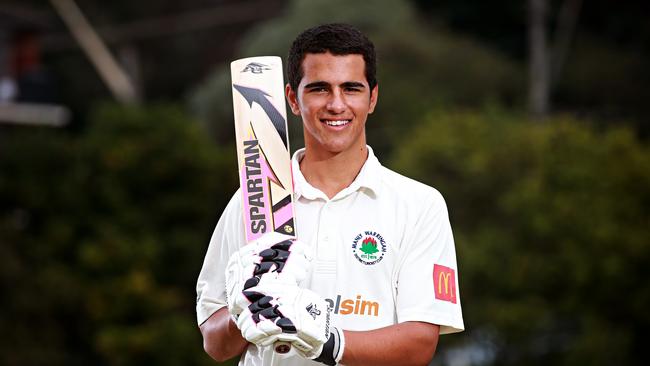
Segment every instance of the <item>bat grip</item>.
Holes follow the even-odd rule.
[[[273,346],[276,353],[281,354],[286,354],[291,351],[291,343],[283,341],[276,341]]]

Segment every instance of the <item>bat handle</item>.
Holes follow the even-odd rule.
[[[291,351],[291,343],[283,341],[276,341],[273,346],[276,353],[281,354],[286,354]]]

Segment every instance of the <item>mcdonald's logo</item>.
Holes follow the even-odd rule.
[[[456,297],[456,286],[455,271],[451,268],[436,264],[434,264],[433,278],[434,284],[435,298],[444,301],[448,301],[455,304],[457,302]]]

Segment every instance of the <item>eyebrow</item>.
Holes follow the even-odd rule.
[[[307,89],[316,88],[321,88],[328,87],[330,84],[326,82],[322,81],[317,81],[308,84],[303,88]]]
[[[331,85],[330,84],[324,81],[316,81],[305,85],[304,89],[317,88],[321,88],[328,87]],[[342,87],[347,88],[365,88],[365,85],[362,83],[353,81],[349,81],[341,84]]]
[[[349,82],[344,82],[342,85],[343,87],[348,88],[365,88],[365,86],[363,83],[351,81]]]

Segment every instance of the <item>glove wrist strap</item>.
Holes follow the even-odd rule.
[[[343,331],[335,327],[332,327],[330,336],[325,344],[323,344],[323,348],[321,354],[313,360],[330,366],[338,364],[342,358],[345,347],[345,339]]]

